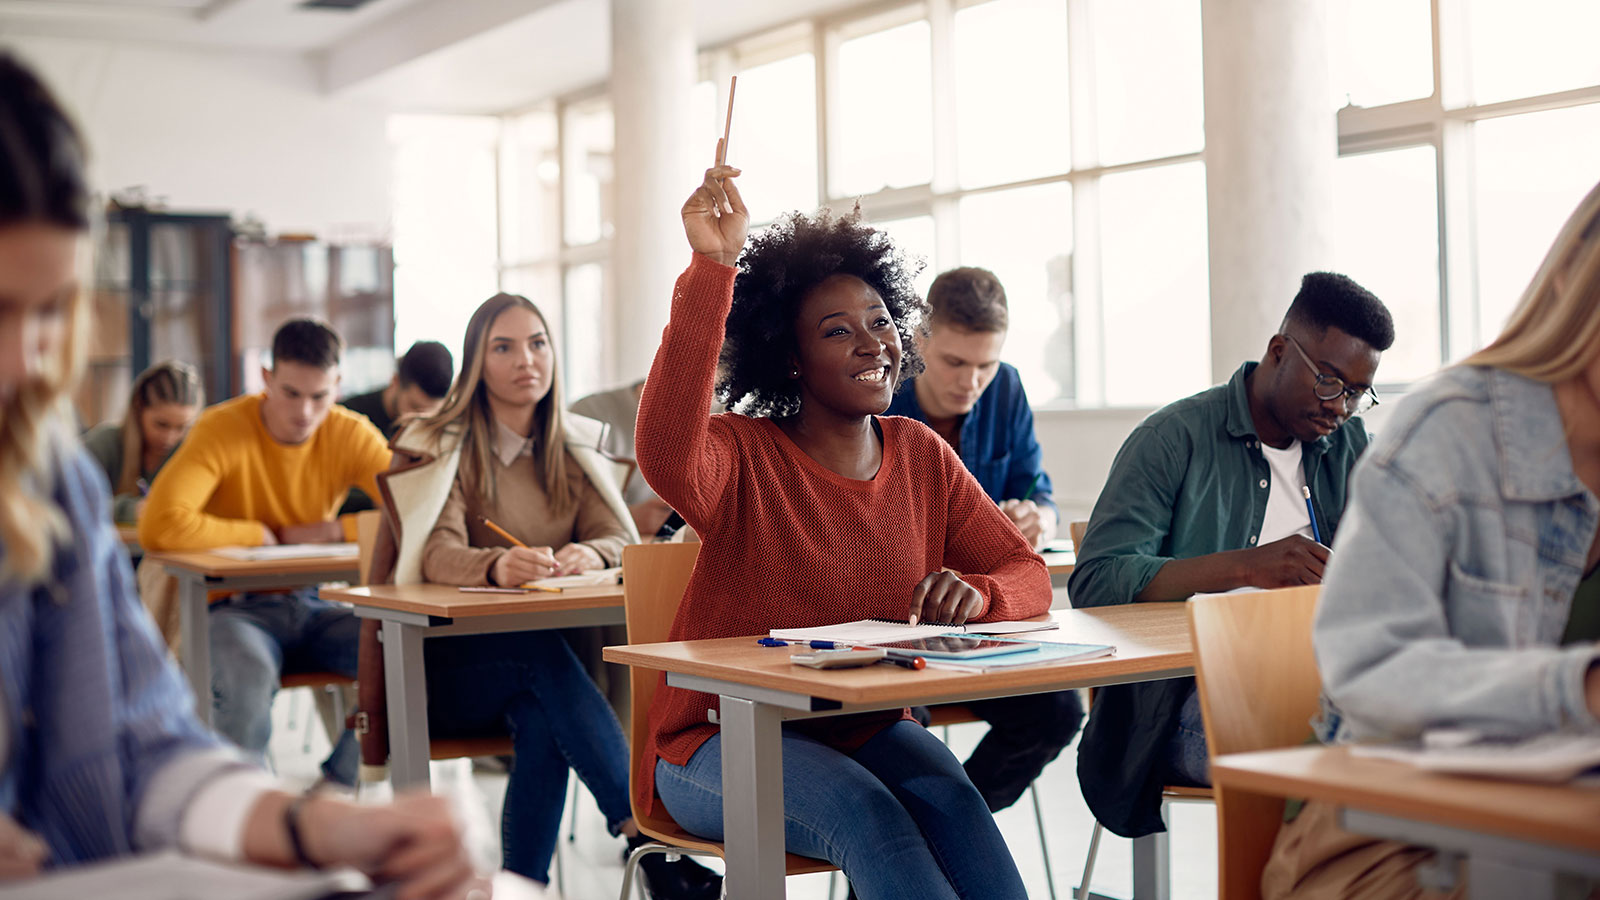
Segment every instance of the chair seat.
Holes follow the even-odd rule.
[[[513,754],[513,745],[510,736],[492,736],[475,738],[438,738],[431,740],[429,750],[430,760],[436,760],[490,756],[501,756]]]
[[[930,719],[928,727],[936,727],[980,721],[979,717],[975,715],[967,705],[958,703],[953,703],[932,706],[928,708]]]
[[[638,823],[641,832],[661,843],[690,850],[713,853],[720,857],[725,857],[724,845],[720,842],[710,841],[687,832],[673,822],[650,821]],[[785,853],[785,875],[794,875],[836,871],[837,867],[823,860]]]
[[[280,679],[281,688],[285,689],[305,687],[322,687],[330,685],[352,685],[356,684],[356,679],[329,671],[322,672],[304,672],[283,674]]]
[[[1209,787],[1173,786],[1164,786],[1163,791],[1163,798],[1170,801],[1207,801],[1214,800],[1214,789]]]

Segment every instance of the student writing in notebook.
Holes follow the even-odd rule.
[[[1075,608],[1182,599],[1194,593],[1319,583],[1332,542],[1346,501],[1348,474],[1369,440],[1358,414],[1376,400],[1372,388],[1381,355],[1394,341],[1393,320],[1380,300],[1347,277],[1330,273],[1309,273],[1259,362],[1245,362],[1227,383],[1159,409],[1138,426],[1122,445],[1096,504],[1067,589]],[[1160,814],[1162,785],[1209,785],[1206,745],[1194,680],[1188,678],[1099,689],[1080,743],[1078,772],[1083,795],[1099,821],[1116,833],[1130,838],[1165,830]]]
[[[999,358],[1010,325],[1005,290],[996,276],[983,268],[962,267],[939,274],[928,290],[931,318],[919,341],[926,370],[897,392],[888,412],[926,422],[954,449],[982,487],[1036,548],[1054,538],[1058,517],[1027,397],[1017,370]],[[1071,741],[1083,719],[1083,708],[1075,690],[975,701],[966,706],[992,726],[963,766],[993,812],[1010,806]]]
[[[438,414],[407,426],[396,439],[393,468],[382,477],[388,518],[375,550],[374,581],[502,586],[617,565],[624,545],[638,539],[607,460],[596,451],[599,423],[563,412],[555,347],[543,314],[525,297],[500,293],[481,304],[468,322],[462,370]],[[511,732],[515,752],[503,809],[503,852],[506,868],[547,884],[571,768],[593,793],[612,833],[642,841],[632,823],[627,784],[627,748],[618,719],[561,631],[539,631],[430,639],[425,645],[431,734],[443,737]],[[688,859],[671,864],[658,854],[645,863],[645,877],[656,898],[716,898],[721,880]]]
[[[487,884],[475,876],[446,800],[413,795],[381,806],[358,805],[325,795],[299,799],[223,743],[194,717],[192,695],[134,594],[130,567],[109,520],[107,481],[74,435],[67,406],[86,354],[86,294],[75,282],[77,248],[90,224],[83,145],[73,125],[34,74],[0,53],[0,309],[0,574],[0,891],[27,896],[33,879],[54,869],[164,850],[272,866],[354,866],[403,889],[399,896],[437,900],[487,898]]]
[[[198,371],[187,363],[168,359],[145,370],[134,380],[126,412],[121,422],[107,422],[89,429],[83,436],[84,445],[104,469],[113,491],[113,518],[118,523],[136,524],[143,508],[148,487],[188,432],[203,404],[204,392]]]
[[[720,165],[711,169],[681,210],[693,257],[673,294],[670,318],[644,390],[636,438],[640,465],[651,486],[696,529],[704,542],[671,631],[672,640],[765,634],[770,629],[835,623],[870,617],[961,622],[1025,618],[1045,612],[1051,600],[1048,573],[1025,539],[972,478],[950,447],[919,422],[884,415],[896,385],[921,367],[912,337],[924,310],[911,282],[916,270],[882,233],[851,216],[789,214],[745,244],[748,215],[733,180],[739,170]],[[785,827],[788,850],[839,864],[865,900],[1024,897],[1020,877],[986,804],[946,747],[901,711],[796,723],[783,733]],[[717,698],[663,685],[651,710],[648,742],[635,783],[638,803],[664,806],[688,831],[722,839],[721,740],[709,717]],[[706,415],[714,388],[736,413]],[[727,374],[717,379],[719,348]]]
[[[381,433],[365,418],[335,405],[342,351],[342,339],[324,322],[301,318],[284,323],[273,336],[271,365],[262,372],[265,390],[208,407],[153,484],[139,526],[139,539],[145,550],[201,550],[227,546],[355,541],[354,519],[335,520],[334,514],[353,485],[375,494],[375,478],[391,457]],[[271,704],[283,672],[328,671],[356,677],[358,622],[350,609],[320,600],[314,586],[291,591],[237,594],[215,602],[209,612],[214,717],[217,730],[250,752],[264,754],[271,733]],[[346,731],[323,766],[324,777],[353,786],[358,760],[353,735]]]
[[[1588,193],[1561,231],[1500,336],[1483,350],[1412,389],[1355,470],[1350,503],[1314,619],[1313,638],[1328,704],[1319,735],[1331,742],[1408,739],[1434,728],[1465,728],[1503,737],[1529,737],[1556,731],[1600,733],[1600,462],[1600,192],[1600,185]],[[1427,850],[1345,833],[1332,806],[1310,802],[1281,831],[1262,884],[1264,898],[1421,897],[1415,870],[1434,859]]]

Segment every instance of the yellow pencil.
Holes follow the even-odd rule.
[[[478,516],[484,525],[506,540],[512,543],[514,546],[526,549],[527,545],[489,519],[485,516]]]

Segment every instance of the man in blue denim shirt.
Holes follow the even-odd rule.
[[[1345,502],[1348,474],[1369,440],[1361,421],[1349,419],[1376,401],[1371,389],[1381,353],[1394,342],[1393,320],[1380,300],[1343,275],[1307,274],[1278,332],[1270,338],[1262,361],[1241,365],[1229,382],[1163,408],[1141,423],[1123,444],[1093,512],[1068,588],[1075,608],[1146,601],[1181,600],[1195,593],[1319,583]],[[1192,678],[1100,689],[1079,750],[1079,780],[1086,800],[1100,822],[1117,834],[1134,837],[1165,830],[1159,811],[1163,784],[1209,784],[1204,735]]]
[[[1043,469],[1031,409],[1016,369],[998,360],[1008,327],[1006,296],[999,280],[985,269],[964,267],[942,273],[930,287],[928,300],[934,312],[922,348],[926,371],[897,393],[887,413],[910,417],[928,424],[951,445],[985,491],[1037,548],[1054,537],[1058,520],[1050,479]],[[992,812],[1009,807],[1073,738],[1082,719],[1082,705],[1074,691],[972,702],[968,707],[992,726],[964,766]]]

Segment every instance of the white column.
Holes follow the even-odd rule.
[[[1330,84],[1326,0],[1202,0],[1202,18],[1213,379],[1221,383],[1244,360],[1259,359],[1305,273],[1331,266],[1333,177],[1337,151],[1336,119]]]
[[[648,370],[667,317],[673,281],[688,263],[690,253],[680,225],[679,208],[695,185],[695,169],[686,157],[689,128],[690,94],[696,79],[696,47],[693,30],[694,6],[691,0],[611,0],[612,64],[610,87],[615,123],[614,223],[609,324],[615,355],[608,361],[612,378],[617,384],[643,376]],[[706,135],[707,166],[716,135]]]

